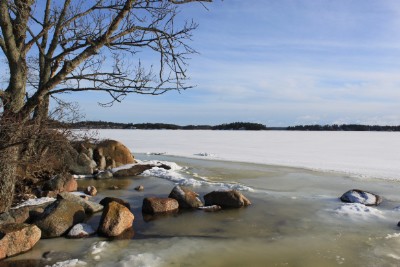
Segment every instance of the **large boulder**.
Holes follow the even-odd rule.
[[[42,233],[42,238],[50,238],[62,236],[65,233],[73,226],[78,223],[82,223],[85,218],[85,213],[83,207],[77,203],[69,200],[63,199],[58,199],[47,207],[42,214],[34,223],[36,225],[41,229]]]
[[[132,227],[134,216],[129,209],[122,205],[112,200],[104,209],[100,221],[99,228],[98,230],[100,234],[111,237],[113,236],[117,236],[121,234],[126,230]]]
[[[203,202],[199,199],[198,194],[193,191],[182,187],[178,185],[173,188],[173,189],[169,195],[169,198],[172,198],[177,200],[179,204],[179,208],[196,208],[200,207],[204,205]]]
[[[214,191],[210,193],[209,193],[204,196],[205,204],[207,206],[217,205],[222,207],[223,208],[238,208],[250,205],[251,203],[245,196],[238,191],[236,190],[230,190],[226,191]]]
[[[29,250],[40,240],[41,236],[41,230],[37,226],[28,224],[20,224],[13,223],[9,224],[0,225],[0,260],[8,257],[16,255]]]
[[[347,203],[358,203],[363,204],[367,206],[375,206],[379,205],[382,201],[382,197],[373,193],[357,189],[353,189],[344,193],[340,198],[341,201]]]
[[[146,164],[137,164],[139,165],[135,165],[127,169],[122,169],[117,171],[113,173],[113,176],[117,178],[120,177],[136,176],[153,167],[154,167],[154,165]]]
[[[171,212],[177,211],[179,207],[179,204],[177,200],[172,198],[162,198],[152,197],[148,197],[143,199],[142,212],[146,214],[166,213]]]
[[[92,214],[103,210],[103,205],[85,199],[73,194],[65,192],[63,192],[57,195],[58,200],[59,199],[63,199],[68,200],[74,202],[83,207],[85,212],[88,214]]]
[[[14,209],[10,209],[9,211],[1,213],[0,216],[0,224],[17,223],[23,223],[27,221],[29,217],[29,208],[27,207],[20,207],[22,208]]]
[[[115,164],[116,167],[128,164],[136,163],[132,154],[130,150],[120,142],[113,140],[106,140],[99,143],[94,150],[93,157],[96,162],[100,165],[103,156],[106,160],[106,164],[105,168],[111,167]]]
[[[62,174],[56,176],[50,180],[45,182],[43,186],[43,190],[47,191],[62,192],[70,192],[77,191],[77,186],[78,188],[77,182],[73,177],[72,175],[68,174]]]

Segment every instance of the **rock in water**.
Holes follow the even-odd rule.
[[[87,186],[89,187],[85,188],[84,193],[88,195],[93,196],[97,195],[97,191],[96,187],[92,186]]]
[[[59,199],[54,202],[45,208],[43,214],[33,223],[41,229],[42,233],[42,238],[49,238],[58,237],[62,235],[68,231],[75,224],[83,222],[85,218],[85,214],[84,210],[82,206],[75,202],[64,199]]]
[[[89,225],[84,223],[81,223],[74,225],[70,231],[68,232],[67,236],[71,238],[80,238],[87,237],[96,233],[96,231]]]
[[[134,216],[129,209],[122,205],[112,200],[104,209],[100,221],[98,232],[102,234],[110,237],[117,236],[121,234],[126,230],[132,227]]]
[[[197,208],[203,206],[203,205],[202,201],[198,198],[199,195],[193,191],[190,190],[179,186],[180,185],[176,185],[173,189],[169,195],[169,198],[172,198],[177,200],[179,204],[179,208]]]
[[[76,195],[70,193],[64,192],[59,194],[58,194],[57,198],[60,199],[64,199],[75,202],[82,206],[87,214],[92,214],[100,211],[103,210],[103,206],[100,204],[96,203],[92,201],[86,200]]]
[[[126,201],[118,198],[112,197],[107,197],[103,198],[100,202],[100,204],[104,206],[105,207],[109,205],[109,203],[113,202],[114,201],[120,204],[125,206],[126,207],[130,210],[130,206],[129,202]]]
[[[95,179],[99,179],[97,180],[104,179],[109,179],[113,178],[113,174],[110,170],[106,170],[106,171],[99,172],[95,177]]]
[[[179,207],[179,205],[178,201],[172,198],[167,198],[147,197],[149,198],[144,198],[142,208],[142,212],[148,214],[164,213],[177,211]]]
[[[367,206],[375,206],[379,205],[382,201],[382,197],[373,193],[357,189],[352,189],[343,194],[340,198],[341,202],[352,203],[358,203],[363,204]]]
[[[144,191],[144,186],[142,185],[140,185],[134,188],[136,191]]]
[[[122,169],[115,172],[113,174],[114,177],[121,177],[136,176],[144,172],[145,171],[150,169],[154,167],[154,165],[146,164],[137,164],[139,165],[135,165],[127,169]]]
[[[38,242],[41,236],[41,231],[36,225],[22,224],[11,223],[11,224],[0,225],[0,260],[8,257],[16,255],[29,250]]]
[[[250,205],[251,203],[243,194],[236,190],[230,190],[228,191],[214,191],[210,193],[209,193],[204,196],[205,204],[207,206],[217,205],[222,207],[223,208],[238,208]]]

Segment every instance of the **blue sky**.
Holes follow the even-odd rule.
[[[208,11],[199,4],[183,5],[180,16],[184,18],[193,18],[199,25],[190,44],[199,54],[193,55],[189,63],[190,83],[197,87],[180,93],[171,92],[161,96],[129,95],[124,101],[109,108],[98,107],[96,99],[106,97],[93,94],[68,95],[68,100],[78,101],[87,120],[101,120],[121,122],[159,122],[181,124],[215,124],[237,121],[245,121],[261,123],[271,126],[284,126],[302,124],[358,123],[400,125],[400,0],[258,0],[245,1],[241,0],[216,1],[207,5]]]

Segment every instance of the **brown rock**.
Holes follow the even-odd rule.
[[[162,213],[172,212],[178,210],[179,206],[178,201],[172,198],[167,198],[147,197],[149,198],[144,198],[142,208],[142,212],[145,213],[149,214]]]
[[[181,187],[178,185],[179,186],[175,186],[169,195],[169,197],[177,200],[179,204],[179,208],[197,208],[203,206],[203,205],[202,201],[198,198],[199,195],[193,191],[186,188]]]
[[[59,175],[48,181],[43,185],[43,190],[45,191],[66,192],[70,192],[77,191],[77,186],[78,188],[77,182],[71,175],[67,174],[61,174],[63,175]]]
[[[112,197],[106,197],[102,199],[99,203],[105,207],[109,205],[112,202],[116,202],[124,206],[130,210],[130,204],[126,201],[118,198]]]
[[[121,234],[128,229],[132,227],[134,216],[129,209],[122,205],[114,201],[112,201],[104,208],[103,213],[101,217],[98,232],[106,236],[117,236]]]
[[[227,191],[214,191],[205,195],[204,197],[205,203],[206,206],[210,206],[215,205],[221,206],[223,208],[238,208],[250,205],[251,203],[245,196],[238,191],[234,190],[231,190]]]
[[[144,186],[142,185],[140,185],[134,188],[136,191],[144,191]]]
[[[97,191],[96,187],[92,186],[88,186],[84,191],[84,193],[88,195],[93,196],[97,195]]]
[[[130,150],[120,142],[113,140],[106,140],[99,143],[96,147],[94,151],[94,156],[93,154],[94,159],[98,164],[102,156],[106,158],[107,165],[111,164],[107,161],[114,161],[117,167],[122,165],[134,163],[136,162]],[[97,165],[102,165],[101,163]]]
[[[0,225],[0,259],[16,255],[29,250],[36,244],[39,240],[41,236],[41,232],[39,228],[35,225],[23,224],[19,224],[11,223],[11,224]]]
[[[117,178],[117,177],[121,177],[136,176],[153,167],[154,167],[154,165],[146,164],[137,164],[139,165],[135,165],[128,169],[123,169],[113,173],[113,176]]]
[[[83,207],[77,203],[69,200],[63,199],[58,199],[47,207],[46,208],[43,213],[34,223],[36,225],[41,229],[42,233],[42,238],[47,238],[58,237],[62,235],[68,231],[75,224],[83,222],[85,218],[85,213]]]

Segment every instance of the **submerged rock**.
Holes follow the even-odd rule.
[[[177,211],[179,207],[179,204],[177,200],[172,198],[167,198],[147,197],[149,198],[144,198],[142,208],[142,212],[148,214],[165,213],[170,212]]]
[[[110,170],[106,170],[106,171],[99,172],[95,177],[95,179],[109,179],[113,178],[113,174]]]
[[[340,198],[341,201],[347,203],[356,203],[363,204],[367,206],[375,206],[379,205],[382,201],[382,197],[373,193],[357,189],[352,189],[343,194]]]
[[[173,188],[173,189],[169,195],[169,197],[177,200],[179,204],[179,208],[197,208],[203,206],[203,202],[198,198],[199,195],[193,191],[182,187],[178,185]]]
[[[139,165],[135,165],[127,169],[122,169],[115,172],[113,174],[114,177],[121,177],[136,176],[144,172],[145,171],[150,169],[154,167],[154,165],[146,164],[137,164]]]
[[[41,237],[41,231],[36,225],[11,223],[11,224],[0,225],[0,260],[8,257],[16,255],[29,250],[38,242]]]
[[[134,216],[129,209],[122,205],[114,201],[113,201],[106,205],[104,209],[101,217],[98,232],[106,236],[117,236],[121,234],[128,229],[132,227]]]
[[[210,193],[209,193],[204,196],[205,204],[207,206],[217,205],[222,207],[223,208],[238,208],[250,205],[251,203],[243,194],[236,190],[230,190],[228,191],[214,191]]]

